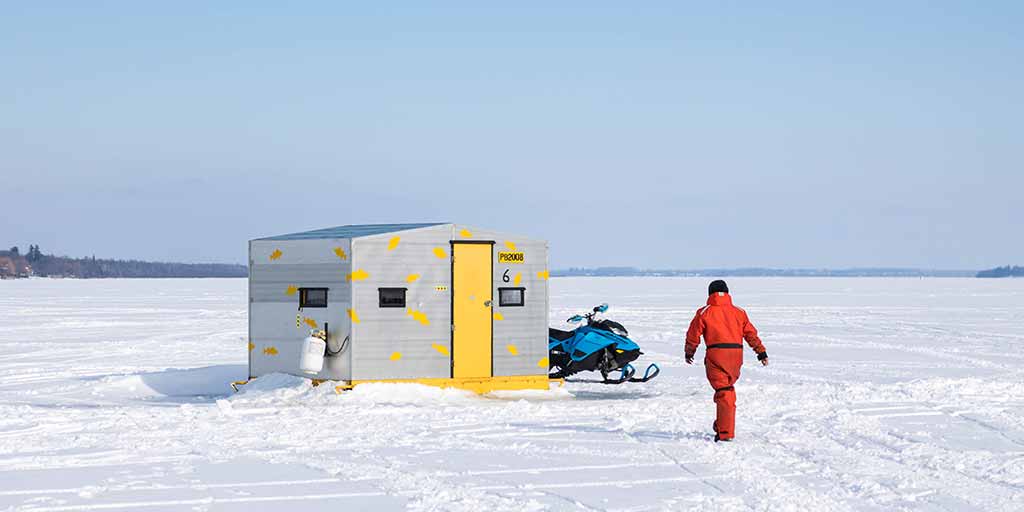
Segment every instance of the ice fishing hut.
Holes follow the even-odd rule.
[[[451,223],[348,225],[257,239],[249,241],[249,377],[254,378],[278,372],[336,381],[343,387],[374,381],[404,381],[485,391],[497,389],[548,389],[548,283],[547,242]],[[326,331],[326,355],[319,373],[303,372],[300,366],[303,342],[313,328]]]

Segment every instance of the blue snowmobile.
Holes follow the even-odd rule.
[[[647,382],[660,374],[660,368],[655,364],[649,364],[642,377],[635,377],[637,371],[630,363],[638,358],[642,353],[639,346],[628,337],[628,332],[621,324],[608,319],[598,319],[597,315],[608,311],[608,304],[601,304],[588,313],[571,317],[566,321],[575,325],[585,320],[586,324],[582,325],[571,331],[549,328],[549,378],[564,378],[582,371],[599,371],[604,379],[600,382],[608,384],[620,384],[626,382]],[[617,378],[609,378],[609,374],[617,370],[621,373]]]

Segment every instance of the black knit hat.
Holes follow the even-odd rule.
[[[715,280],[710,283],[708,290],[708,294],[711,295],[720,292],[728,293],[729,292],[727,284],[724,280]]]

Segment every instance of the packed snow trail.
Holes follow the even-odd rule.
[[[926,279],[729,279],[736,300],[758,325],[772,360],[768,368],[759,367],[750,351],[738,386],[737,442],[717,445],[710,441],[714,407],[702,366],[683,363],[682,336],[691,315],[703,302],[707,280],[680,278],[553,278],[551,325],[603,301],[612,304],[607,316],[624,324],[646,353],[637,363],[658,362],[663,374],[649,383],[612,386],[576,382],[547,392],[505,392],[487,396],[408,385],[367,385],[337,396],[328,385],[312,389],[305,380],[279,374],[259,379],[234,395],[227,384],[246,376],[245,280],[29,280],[0,282],[0,510],[252,510],[256,509],[351,510],[1024,510],[1024,280]]]

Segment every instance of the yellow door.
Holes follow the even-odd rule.
[[[453,359],[453,378],[491,377],[492,366],[492,244],[454,243],[453,248],[453,283],[452,287],[453,329],[452,355]]]

